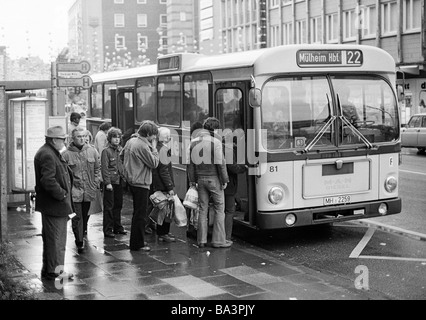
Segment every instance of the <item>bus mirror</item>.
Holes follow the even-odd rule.
[[[405,98],[404,86],[402,85],[397,85],[397,91],[398,101],[400,102],[404,100]]]
[[[249,99],[249,103],[251,107],[256,108],[261,106],[262,97],[261,90],[254,88],[250,90]]]

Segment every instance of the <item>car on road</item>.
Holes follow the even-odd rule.
[[[416,114],[412,116],[406,127],[402,129],[401,140],[402,138],[402,147],[411,148],[417,148],[421,152],[426,152],[426,113],[422,113],[420,114]]]

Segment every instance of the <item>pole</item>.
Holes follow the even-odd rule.
[[[6,158],[7,116],[6,95],[5,86],[0,86],[0,243],[7,241],[7,176],[7,162]]]
[[[52,91],[52,106],[51,115],[54,116],[58,116],[58,95],[57,76],[57,66],[56,62],[52,62],[51,67],[51,73],[52,85],[51,83]]]

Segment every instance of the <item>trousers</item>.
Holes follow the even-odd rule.
[[[68,217],[55,217],[42,214],[42,232],[43,248],[42,273],[54,273],[58,274],[63,270],[65,262],[65,254],[67,238],[67,225]]]

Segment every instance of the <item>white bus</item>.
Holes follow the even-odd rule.
[[[396,83],[396,69],[394,59],[383,50],[369,46],[341,45],[292,45],[254,51],[212,56],[193,54],[174,54],[159,58],[157,65],[93,75],[94,85],[91,91],[91,104],[86,124],[94,135],[100,123],[108,121],[123,130],[126,140],[146,120],[153,120],[160,126],[169,127],[174,132],[172,144],[174,171],[178,194],[183,197],[187,189],[186,160],[185,154],[190,140],[190,127],[196,122],[203,122],[209,115],[218,118],[225,129],[244,133],[245,160],[250,171],[239,176],[237,222],[259,229],[279,229],[375,217],[400,213],[402,204],[398,194],[400,142],[400,116]]]

